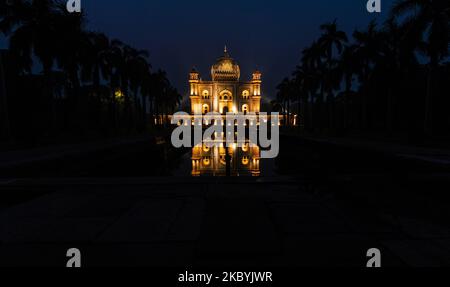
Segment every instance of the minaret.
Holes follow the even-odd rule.
[[[195,95],[199,95],[198,94],[197,84],[198,84],[200,80],[199,78],[199,74],[195,67],[193,67],[189,75],[190,90],[190,94],[191,96]]]
[[[191,112],[192,114],[199,113],[201,112],[199,92],[198,89],[198,85],[200,81],[200,77],[198,72],[194,66],[191,71],[189,75],[190,92],[191,104]]]
[[[256,70],[252,75],[252,76],[253,96],[251,97],[252,101],[252,105],[254,112],[258,113],[260,112],[261,100],[261,89],[262,77],[262,73],[258,70]]]
[[[252,82],[254,90],[253,96],[261,96],[261,91],[262,75],[260,71],[258,70],[256,70],[252,75]]]

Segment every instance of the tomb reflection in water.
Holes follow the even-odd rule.
[[[226,147],[224,143],[217,146],[210,147],[205,143],[199,144],[192,148],[192,176],[252,176],[257,177],[261,175],[260,166],[260,148],[256,145],[250,145],[248,142],[239,147],[236,143],[230,147]]]

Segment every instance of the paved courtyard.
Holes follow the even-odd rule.
[[[330,193],[313,190],[300,180],[285,178],[266,180],[243,179],[228,181],[224,179],[141,178],[117,179],[74,179],[13,180],[0,182],[0,191],[3,197],[23,193],[26,199],[3,201],[0,207],[0,265],[47,265],[66,266],[66,249],[74,247],[81,249],[83,263],[87,266],[242,266],[347,266],[364,267],[367,261],[366,253],[369,248],[378,247],[382,253],[382,265],[387,266],[450,266],[450,228],[415,218],[401,217],[392,219],[387,215],[368,212],[353,202]]]

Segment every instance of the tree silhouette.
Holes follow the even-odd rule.
[[[65,1],[51,0],[18,0],[16,1],[1,1],[0,6],[0,31],[8,38],[10,55],[14,60],[17,67],[16,77],[17,87],[34,77],[42,77],[42,102],[50,120],[49,127],[56,126],[63,122],[67,133],[73,128],[82,132],[97,126],[103,134],[105,124],[112,133],[125,132],[127,133],[142,132],[154,119],[146,117],[150,113],[153,117],[155,107],[164,113],[174,111],[179,105],[181,95],[172,87],[163,70],[152,74],[148,51],[137,49],[115,39],[109,39],[105,34],[87,31],[84,26],[85,16],[79,13],[67,13]],[[35,75],[32,71],[42,66],[42,75]],[[17,111],[16,119],[21,120],[19,114],[26,115],[25,111],[21,112]],[[64,96],[56,97],[56,89],[60,94],[63,88]],[[24,96],[17,92],[13,97]],[[51,128],[45,132],[57,132]]]
[[[320,26],[322,34],[308,47],[303,50],[301,61],[292,75],[293,79],[286,78],[279,84],[277,98],[278,102],[285,106],[289,101],[296,100],[300,117],[306,130],[313,133],[340,134],[349,132],[368,133],[379,133],[383,131],[389,136],[406,134],[409,139],[421,141],[427,138],[432,139],[435,132],[445,135],[449,129],[450,116],[442,107],[449,104],[449,99],[445,95],[449,89],[448,77],[450,73],[448,67],[450,35],[450,2],[437,0],[401,0],[393,6],[390,17],[381,25],[373,21],[364,29],[355,29],[349,42],[343,31],[338,30],[337,20]]]
[[[450,29],[449,20],[450,22],[450,2],[446,0],[402,0],[395,4],[391,12],[391,17],[395,19],[406,17],[402,23],[407,29],[405,37],[411,38],[415,40],[416,47],[426,55],[429,59],[429,65],[427,81],[427,90],[425,104],[424,127],[424,133],[429,135],[432,131],[432,125],[433,95],[435,87],[435,76],[439,63],[449,55]]]

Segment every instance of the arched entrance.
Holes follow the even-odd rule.
[[[242,111],[244,114],[245,116],[249,111],[249,106],[246,104],[245,103],[242,107]]]
[[[209,105],[205,104],[204,103],[202,110],[202,112],[204,115],[209,113],[210,112]]]
[[[224,108],[223,106],[223,115],[227,115],[225,114],[229,113],[229,109],[226,105]]]

